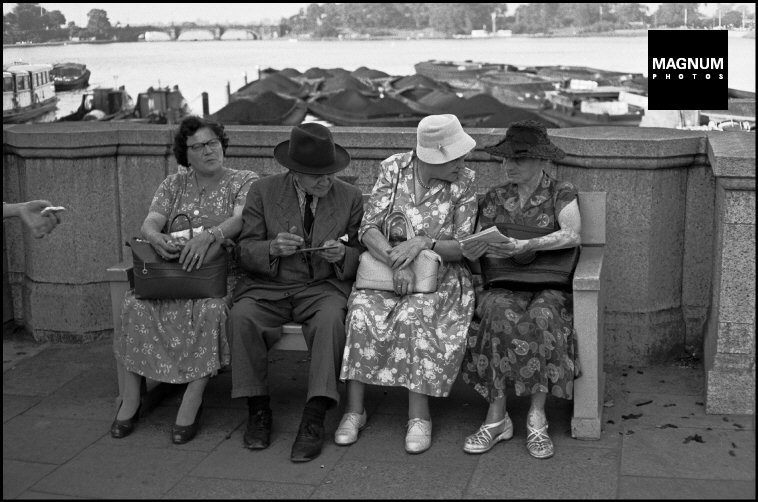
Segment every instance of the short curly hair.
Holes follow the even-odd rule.
[[[224,129],[223,125],[212,120],[202,118],[193,114],[183,119],[174,137],[173,152],[178,164],[189,168],[187,154],[188,148],[187,143],[187,139],[195,134],[200,128],[209,128],[218,138],[221,142],[224,155],[229,143],[229,138]]]

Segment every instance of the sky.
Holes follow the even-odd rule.
[[[204,21],[211,23],[243,23],[268,21],[276,23],[283,17],[289,17],[298,13],[301,8],[307,7],[310,3],[192,3],[186,4],[152,3],[40,3],[41,6],[50,11],[55,10],[61,11],[68,22],[73,21],[79,26],[87,26],[87,13],[92,9],[105,9],[111,24],[149,24],[159,22],[163,24]],[[709,3],[702,5],[700,11],[711,16],[719,4]],[[9,12],[15,7],[16,3],[3,3],[3,14]],[[508,12],[512,14],[521,3],[509,3]],[[652,13],[661,3],[647,3]]]

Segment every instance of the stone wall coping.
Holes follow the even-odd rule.
[[[752,188],[755,189],[756,151],[756,137],[754,132],[732,132],[710,131],[708,135],[708,156],[714,175],[718,178],[744,178],[752,183]]]
[[[688,131],[660,128],[605,127],[581,127],[549,130],[550,135],[556,144],[567,152],[567,156],[559,163],[564,165],[608,169],[626,168],[643,169],[665,169],[693,165],[703,165],[706,161],[708,136],[702,131]],[[155,156],[164,155],[171,157],[171,145],[175,125],[155,125],[125,122],[78,122],[68,123],[19,124],[3,126],[3,141],[6,151],[26,158],[43,157],[84,158],[118,154]],[[351,150],[359,150],[358,158],[386,158],[389,153],[408,151],[416,145],[416,129],[409,128],[332,127],[332,132],[337,143]],[[227,151],[228,157],[271,157],[274,145],[289,138],[291,126],[227,126],[226,130],[230,137],[230,145]],[[470,128],[466,130],[476,140],[478,146],[472,153],[472,160],[498,162],[497,158],[481,150],[483,146],[499,143],[507,129],[495,128]]]

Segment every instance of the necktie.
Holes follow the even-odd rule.
[[[305,202],[304,217],[303,221],[305,233],[309,235],[313,224],[314,216],[311,207],[312,201],[314,196],[310,194],[305,194]]]

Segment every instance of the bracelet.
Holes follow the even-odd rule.
[[[433,251],[436,245],[437,241],[436,239],[432,238],[431,239],[432,243],[429,249]]]
[[[215,242],[218,238],[217,237],[213,231],[213,228],[210,228],[206,230],[212,237],[213,241],[212,239],[211,243]]]

